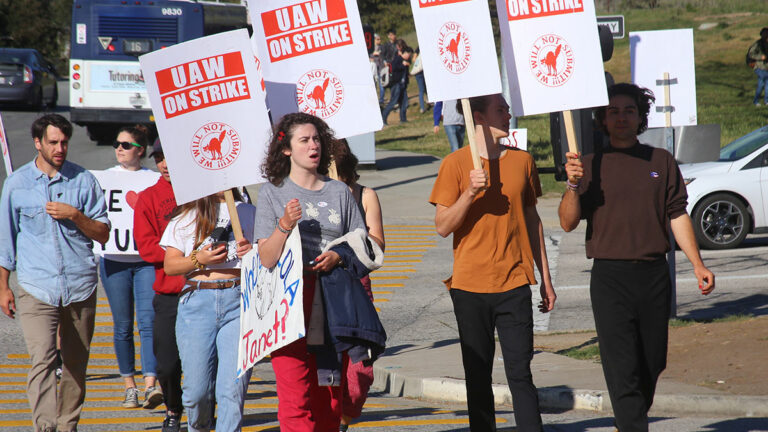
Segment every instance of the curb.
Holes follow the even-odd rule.
[[[654,399],[652,411],[682,414],[695,414],[713,416],[746,417],[768,417],[768,396],[720,395],[706,395],[684,394],[679,395],[657,394]],[[409,376],[397,373],[397,367],[378,367],[374,365],[374,382],[371,388],[392,396],[452,403],[466,403],[466,390],[464,380],[431,377],[421,378]],[[540,405],[544,409],[575,409],[611,413],[613,408],[607,391],[563,388],[538,388]],[[513,405],[510,391],[506,385],[494,384],[493,389],[496,405]]]

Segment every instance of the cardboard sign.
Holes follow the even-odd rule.
[[[506,62],[511,92],[511,105],[516,116],[529,115],[607,105],[608,100],[593,0],[566,0],[552,1],[530,0],[497,0],[497,9],[499,17],[503,54]]]
[[[247,30],[243,29],[192,40],[144,55],[139,58],[152,108],[168,165],[176,200],[179,205],[229,188],[263,182],[261,166],[271,132],[261,81],[250,45]]]
[[[653,31],[630,32],[630,43],[632,82],[642,87],[650,89],[656,97],[655,106],[652,107],[648,117],[649,128],[666,126],[665,110],[671,110],[671,126],[697,125],[697,115],[693,30],[691,29]],[[664,72],[669,74],[669,85],[670,97],[669,106],[665,101]]]
[[[486,0],[411,0],[411,3],[424,70],[425,79],[430,100],[443,101],[490,94],[500,93],[502,88],[488,4]]]
[[[91,171],[98,181],[103,191],[108,211],[108,217],[112,226],[108,242],[104,245],[94,242],[93,252],[97,255],[111,254],[122,255],[139,255],[133,235],[134,213],[134,208],[140,192],[153,185],[158,181],[159,173],[147,170],[142,170],[134,172],[114,171]]]
[[[298,230],[293,230],[286,241],[281,257],[274,268],[268,269],[261,265],[257,245],[242,258],[241,279],[241,287],[240,342],[238,348],[238,377],[270,353],[303,337],[305,330],[303,306],[303,273],[301,240]]]
[[[262,62],[267,91],[267,103],[271,111],[273,122],[277,123],[283,115],[294,112],[305,112],[321,118],[329,124],[339,139],[381,129],[382,122],[377,93],[372,76],[357,5],[354,0],[261,0],[248,2],[258,55]]]
[[[13,169],[12,162],[8,143],[2,119],[2,116],[0,116],[0,146],[2,149],[3,156],[6,173],[6,177],[12,175]]]

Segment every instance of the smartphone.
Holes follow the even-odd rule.
[[[211,250],[216,250],[220,247],[223,246],[226,248],[228,243],[229,242],[223,241],[216,241],[212,243]]]

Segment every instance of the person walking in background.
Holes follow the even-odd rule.
[[[387,30],[387,42],[380,46],[380,52],[379,57],[381,60],[384,68],[390,69],[394,73],[391,68],[393,67],[398,50],[396,42],[397,42],[397,37],[394,29]],[[384,104],[385,98],[385,92],[388,87],[390,90],[390,98],[392,93],[392,87],[395,83],[390,75],[390,78],[386,86],[383,87],[381,91],[379,101],[380,105]]]
[[[161,237],[171,218],[171,214],[176,207],[176,202],[167,165],[159,138],[153,144],[151,156],[154,160],[161,176],[156,184],[139,193],[134,213],[134,236],[140,256],[145,261],[153,265],[155,277],[153,287],[155,293],[152,302],[154,312],[153,335],[152,345],[156,360],[157,379],[162,391],[163,401],[166,407],[166,416],[162,425],[162,432],[178,432],[180,428],[180,420],[183,407],[181,398],[182,394],[181,383],[182,371],[175,331],[178,303],[178,294],[182,289],[186,279],[182,275],[172,276],[167,275],[164,270],[165,249],[160,246]]]
[[[457,100],[450,100],[442,102],[437,102],[434,107],[433,116],[434,124],[433,131],[436,135],[439,131],[439,125],[442,118],[444,129],[448,139],[452,153],[463,146],[465,130],[464,116],[457,111]]]
[[[251,374],[250,370],[238,379],[237,372],[237,347],[239,339],[240,298],[241,294],[240,277],[241,258],[252,248],[253,242],[255,207],[244,202],[236,187],[231,190],[237,202],[237,213],[242,224],[243,239],[236,241],[223,191],[176,207],[159,243],[166,250],[164,268],[167,275],[184,275],[187,280],[180,294],[176,327],[177,340],[185,341],[178,346],[184,375],[182,401],[187,412],[189,431],[210,431],[213,427],[214,395],[218,411],[216,426],[217,431],[229,432],[241,430],[244,400]]]
[[[669,268],[665,256],[670,249],[668,226],[672,230],[675,240],[690,261],[701,292],[707,296],[715,287],[715,275],[704,266],[699,252],[690,218],[686,212],[687,196],[684,180],[672,155],[665,150],[639,143],[637,136],[647,128],[648,116],[654,98],[650,90],[622,82],[608,88],[609,105],[595,110],[595,122],[610,139],[610,147],[602,152],[584,156],[583,162],[576,153],[566,152],[567,189],[559,206],[560,225],[567,232],[574,230],[582,219],[587,219],[586,255],[594,260],[591,274],[590,293],[602,364],[618,430],[622,432],[648,432],[648,412],[653,402],[657,379],[666,366],[668,329],[671,293]]]
[[[764,93],[764,103],[768,106],[768,27],[763,27],[760,32],[760,38],[750,46],[747,56],[751,65],[757,76],[757,85],[753,101],[754,106],[760,106],[760,94]]]
[[[343,263],[339,254],[331,250],[321,252],[328,243],[356,229],[365,229],[365,224],[354,198],[345,184],[327,177],[334,137],[328,125],[321,119],[305,113],[286,114],[276,126],[263,167],[268,182],[263,185],[258,196],[256,219],[256,235],[262,265],[268,268],[276,266],[288,237],[293,229],[298,228],[301,239],[304,274],[303,293],[304,321],[308,328],[312,315],[312,308],[318,272],[328,272]],[[340,386],[319,386],[316,355],[308,351],[307,338],[304,337],[271,353],[271,363],[275,373],[278,398],[278,420],[282,432],[339,431],[343,400]]]
[[[352,152],[346,139],[334,141],[332,155],[339,180],[347,185],[355,200],[365,222],[368,234],[380,247],[384,252],[385,246],[382,213],[379,199],[375,191],[357,183],[360,176],[357,172],[358,159]],[[346,431],[353,419],[359,418],[370,388],[374,380],[372,365],[366,365],[362,362],[352,363],[346,357],[345,361],[346,375],[346,382],[343,388],[343,406],[340,431]],[[366,276],[360,280],[372,303],[373,301],[370,277]]]
[[[542,278],[540,311],[548,312],[553,309],[556,297],[551,281],[544,240],[542,224],[535,204],[542,191],[533,159],[529,153],[504,147],[498,142],[509,134],[510,109],[500,94],[469,98],[475,126],[477,150],[482,160],[483,168],[474,169],[470,148],[465,148],[447,155],[441,164],[429,201],[436,206],[435,224],[438,234],[444,237],[453,234],[454,263],[452,276],[444,281],[450,292],[458,327],[465,377],[470,430],[474,432],[496,431],[495,410],[491,374],[495,357],[495,330],[501,347],[506,375],[515,408],[514,412],[517,430],[521,432],[542,432],[542,427],[537,390],[533,383],[530,365],[533,355],[533,328],[531,284],[536,284],[533,268],[534,261]]]
[[[142,374],[144,378],[144,397],[142,407],[149,409],[154,408],[162,402],[162,392],[156,385],[156,361],[152,345],[153,333],[154,311],[152,305],[155,274],[152,264],[146,262],[138,255],[105,254],[100,261],[100,274],[112,314],[114,331],[113,341],[120,374],[123,378],[125,386],[125,396],[121,406],[125,408],[139,408],[138,391],[135,380],[134,309],[141,342],[141,354]],[[133,173],[149,170],[141,165],[141,159],[146,155],[148,144],[148,129],[142,125],[121,128],[113,145],[118,165],[107,170],[120,172]]]
[[[377,34],[374,34],[374,49],[371,57],[376,69],[375,74],[375,82],[376,82],[379,94],[379,105],[384,105],[384,97],[386,88],[381,78],[383,68],[388,68],[383,58],[381,51],[382,47],[381,42],[381,36]]]
[[[401,39],[397,41],[397,54],[392,64],[391,87],[391,97],[389,102],[382,112],[383,124],[388,125],[387,118],[390,112],[399,104],[399,109],[400,123],[406,123],[407,119],[408,95],[407,96],[408,74],[408,68],[410,65],[410,58],[413,50]]]
[[[414,53],[414,57],[412,63],[412,67],[410,73],[416,80],[418,87],[419,95],[419,99],[420,113],[424,113],[427,107],[426,102],[426,86],[423,69],[422,61],[419,48],[417,47]]]
[[[34,432],[75,432],[85,398],[86,375],[90,346],[94,331],[98,276],[96,260],[92,251],[94,241],[104,244],[109,239],[110,224],[103,192],[95,177],[85,169],[66,160],[72,124],[59,114],[48,114],[35,120],[30,128],[38,156],[6,178],[0,197],[0,309],[12,319],[17,311],[32,366],[27,377],[27,394],[31,407]],[[56,367],[56,343],[59,326],[61,340],[62,376],[57,388]],[[17,271],[19,289],[16,297],[8,285],[11,271]]]

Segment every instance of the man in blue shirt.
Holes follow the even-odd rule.
[[[90,345],[94,330],[97,277],[96,260],[92,252],[93,240],[104,243],[108,240],[110,228],[103,192],[94,176],[80,166],[66,161],[69,140],[72,134],[72,124],[59,114],[50,114],[37,119],[30,129],[38,153],[35,159],[10,175],[5,181],[0,198],[0,309],[12,319],[17,311],[32,365],[28,374],[27,391],[32,410],[33,424],[36,432],[75,432],[85,397],[85,379]],[[60,327],[63,374],[57,396],[56,361],[57,331]],[[16,270],[19,288],[15,297],[9,286],[10,272]]]

